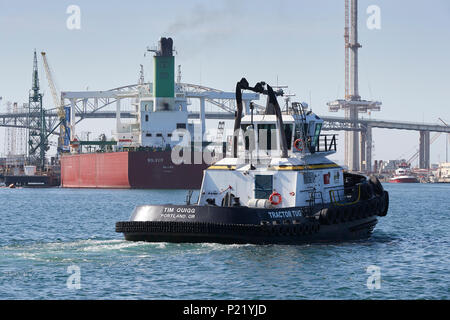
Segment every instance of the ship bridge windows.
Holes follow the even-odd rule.
[[[254,126],[252,125],[245,124],[241,125],[241,127],[242,130],[244,135],[244,140],[245,150],[248,151],[253,151],[255,148],[255,143],[254,138],[255,140],[254,131]],[[251,145],[251,149],[250,147]]]
[[[258,132],[258,143],[259,149],[264,150],[270,151],[271,150],[276,150],[277,148],[276,124],[258,124],[257,130]]]
[[[256,138],[252,130],[256,129],[258,136],[258,146],[260,150],[264,150],[269,151],[278,149],[278,136],[277,125],[274,123],[261,123],[253,125],[246,124],[240,125],[244,135],[245,150],[249,151],[253,151],[255,148],[255,143],[254,139]],[[287,145],[289,150],[291,150],[293,141],[293,124],[284,124],[284,127]]]
[[[291,150],[292,148],[293,140],[292,142],[293,130],[293,124],[284,124],[284,127],[286,139],[288,150]]]
[[[278,141],[276,124],[258,124],[258,134],[259,148],[263,150],[278,150]],[[293,124],[284,124],[284,130],[286,138],[286,142],[289,150],[291,150],[293,141],[292,142],[293,132]]]
[[[176,129],[186,129],[186,123],[177,123],[176,127],[178,128]]]
[[[319,139],[322,127],[322,123],[317,123],[315,127],[315,129],[313,141],[313,147],[317,146],[319,142]]]

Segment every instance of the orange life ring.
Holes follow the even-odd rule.
[[[282,197],[279,193],[275,192],[274,193],[273,192],[269,198],[270,203],[273,205],[279,205],[282,201]],[[278,200],[276,201],[274,201],[274,197],[277,197]]]
[[[303,151],[303,148],[299,147],[298,146],[299,143],[303,143],[303,140],[301,139],[297,139],[296,141],[295,139],[294,145],[295,149],[301,152]]]

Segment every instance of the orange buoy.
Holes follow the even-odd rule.
[[[270,203],[273,205],[279,205],[282,201],[282,197],[279,193],[275,192],[274,193],[273,192],[269,198]],[[278,199],[275,201],[274,197]]]
[[[294,145],[295,149],[301,152],[303,151],[303,149],[300,144],[304,143],[303,142],[303,140],[301,139],[297,139],[296,141],[295,139]]]

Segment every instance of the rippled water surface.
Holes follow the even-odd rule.
[[[127,221],[135,205],[154,203],[184,203],[186,191],[31,189],[0,189],[0,299],[424,299],[450,299],[450,185],[411,185],[384,185],[390,193],[391,207],[387,217],[381,219],[371,239],[350,243],[295,246],[274,246],[200,244],[134,243],[123,241],[122,234],[115,234],[115,221]],[[369,275],[365,270],[372,265],[379,267],[381,272],[381,289],[369,290],[366,285]],[[78,266],[81,273],[81,289],[68,289],[69,266]]]

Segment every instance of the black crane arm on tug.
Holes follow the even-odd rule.
[[[242,90],[248,90],[268,96],[266,107],[265,114],[270,115],[276,115],[281,139],[281,144],[282,158],[287,158],[288,156],[287,141],[280,107],[277,100],[277,96],[283,96],[284,92],[281,90],[273,91],[272,87],[264,82],[258,82],[254,87],[250,87],[248,82],[244,77],[236,84],[236,100],[237,110],[235,118],[233,138],[233,152],[232,157],[237,159],[237,150],[239,134],[243,109]]]

